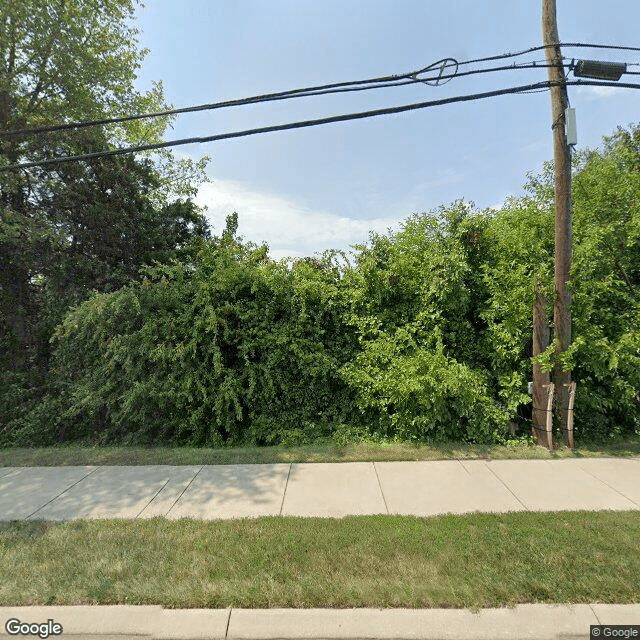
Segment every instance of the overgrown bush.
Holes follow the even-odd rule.
[[[572,346],[564,358],[576,382],[575,417],[574,429],[578,438],[603,439],[640,432],[640,127],[631,127],[628,131],[620,128],[613,136],[606,138],[603,151],[585,150],[576,157],[574,164],[573,195],[573,260],[570,285],[572,293]],[[531,197],[549,210],[552,206],[552,166],[547,164],[543,175],[529,182]],[[549,370],[555,362],[552,345],[540,359]]]
[[[351,405],[350,393],[336,372],[350,354],[349,335],[345,332],[335,279],[338,273],[327,264],[300,262],[291,270],[266,258],[266,247],[247,246],[233,237],[238,220],[231,216],[222,239],[197,242],[192,261],[144,268],[145,279],[110,294],[97,294],[74,309],[57,329],[52,374],[61,409],[57,439],[96,438],[104,442],[207,444],[268,444],[310,441],[330,434],[334,424],[344,421]]]
[[[499,440],[504,436],[510,413],[505,403],[501,400],[487,367],[490,355],[486,350],[486,327],[478,313],[485,301],[482,284],[474,270],[476,255],[464,245],[472,236],[468,232],[483,221],[472,214],[472,206],[459,201],[447,209],[443,208],[436,214],[415,214],[405,222],[401,231],[388,237],[372,234],[372,247],[360,247],[359,267],[344,278],[351,294],[352,310],[350,321],[358,330],[361,349],[353,361],[343,366],[342,375],[357,393],[359,412],[374,434],[403,440],[444,439],[484,442]]]
[[[593,438],[606,438],[640,432],[640,127],[631,127],[628,131],[620,128],[612,137],[606,137],[603,151],[587,151],[577,159],[576,176],[573,182],[574,212],[574,259],[571,277],[573,297],[573,347],[570,360],[577,385],[575,406],[576,424],[580,434]]]
[[[109,294],[97,294],[73,309],[54,332],[51,368],[39,377],[2,369],[0,408],[6,415],[0,443],[38,444],[82,438],[135,443],[228,444],[298,444],[329,436],[343,442],[361,438],[408,440],[441,439],[481,442],[502,441],[515,422],[523,433],[530,429],[531,401],[525,390],[531,375],[532,310],[536,288],[547,296],[547,317],[552,324],[554,227],[552,166],[547,163],[541,175],[530,176],[524,197],[509,199],[501,209],[479,212],[462,200],[427,214],[410,215],[398,233],[372,234],[368,244],[355,246],[353,266],[338,266],[335,252],[296,261],[292,268],[268,258],[267,248],[236,239],[237,215],[229,216],[222,238],[199,238],[182,248],[181,260],[142,269],[143,278]],[[603,151],[578,153],[574,167],[573,265],[571,273],[573,344],[562,358],[577,383],[574,426],[577,439],[608,438],[640,432],[640,127],[606,138]],[[537,359],[549,370],[558,362],[552,345]]]

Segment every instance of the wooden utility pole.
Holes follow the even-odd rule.
[[[570,313],[571,295],[567,285],[570,275],[572,252],[571,160],[571,151],[566,141],[565,130],[565,111],[568,106],[568,100],[557,27],[556,12],[556,0],[542,0],[542,27],[547,63],[549,80],[555,84],[550,88],[552,107],[552,124],[554,147],[555,199],[555,264],[554,269],[555,289],[554,312],[554,336],[557,341],[556,354],[560,354],[567,350],[571,343],[571,317]],[[558,363],[553,371],[556,393],[556,409],[565,444],[573,448],[573,437],[569,438],[568,423],[568,404],[571,375]]]
[[[549,393],[550,374],[543,372],[541,365],[533,364],[533,384],[532,397],[533,409],[532,413],[533,429],[533,435],[538,445],[552,449],[552,440],[550,445],[547,428],[548,408],[547,398]],[[535,290],[535,297],[533,313],[533,356],[537,356],[547,348],[550,342],[549,333],[549,326],[545,308],[547,301],[539,281],[536,281]]]

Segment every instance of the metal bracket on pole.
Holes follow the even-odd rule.
[[[573,431],[574,413],[574,403],[576,387],[576,382],[574,381],[569,384],[563,385],[569,388],[568,412],[567,415],[567,443],[569,448],[573,449],[574,447]]]
[[[547,399],[546,422],[547,446],[550,451],[554,450],[553,449],[552,424],[552,410],[555,386],[553,382],[547,383],[549,384],[542,385],[547,391]]]

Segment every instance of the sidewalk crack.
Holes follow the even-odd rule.
[[[170,512],[176,505],[180,499],[184,494],[205,466],[203,464],[198,470],[174,502],[171,506],[166,513],[164,517],[168,517]]]
[[[587,473],[595,479],[608,487],[636,506],[640,510],[640,504],[639,504],[631,498],[627,496],[623,493],[608,483],[592,473],[583,467],[579,465],[579,468],[583,471]]]
[[[471,475],[471,472],[467,469],[463,463],[462,459],[455,457],[454,460],[456,460],[462,467],[465,471],[466,471],[467,475]]]
[[[170,478],[164,482],[164,484],[158,490],[151,499],[142,509],[136,516],[136,519],[140,518],[140,517],[145,510],[150,506],[160,493],[168,484],[170,482]]]
[[[525,511],[531,511],[522,501],[502,479],[496,474],[494,470],[490,467],[488,462],[485,462],[485,464],[489,470],[497,479],[514,497],[523,507]]]
[[[230,607],[229,609],[226,627],[225,632],[225,640],[228,636],[228,633],[230,622],[232,612],[232,608]]]

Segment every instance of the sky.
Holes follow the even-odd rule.
[[[238,234],[249,241],[268,244],[271,258],[310,256],[328,249],[350,250],[354,244],[366,243],[371,230],[381,233],[399,230],[402,222],[414,212],[429,212],[462,198],[480,209],[500,206],[507,197],[522,195],[528,172],[541,172],[544,162],[553,158],[550,94],[546,92],[507,95],[346,122],[178,147],[174,151],[198,160],[207,154],[209,182],[200,187],[196,201],[203,206],[216,236],[223,230],[226,216],[236,210],[239,218]],[[147,0],[138,13],[139,43],[150,51],[138,75],[137,89],[149,90],[152,81],[162,80],[167,103],[179,108],[329,83],[352,81],[415,71],[445,57],[465,61],[542,45],[541,0],[230,0]],[[180,115],[165,135],[166,140],[210,135],[483,92],[547,80],[546,68],[502,71],[456,78],[440,86],[418,84],[370,91],[319,96]],[[562,42],[639,46],[640,4],[637,0],[557,0],[558,33]],[[634,89],[569,87],[569,102],[576,110],[578,148],[601,146],[603,137],[640,120],[640,94]],[[566,48],[562,54],[571,58],[640,63],[640,52]],[[543,50],[506,61],[544,61]],[[628,82],[640,82],[640,76],[622,76]],[[496,64],[462,65],[465,70]]]

